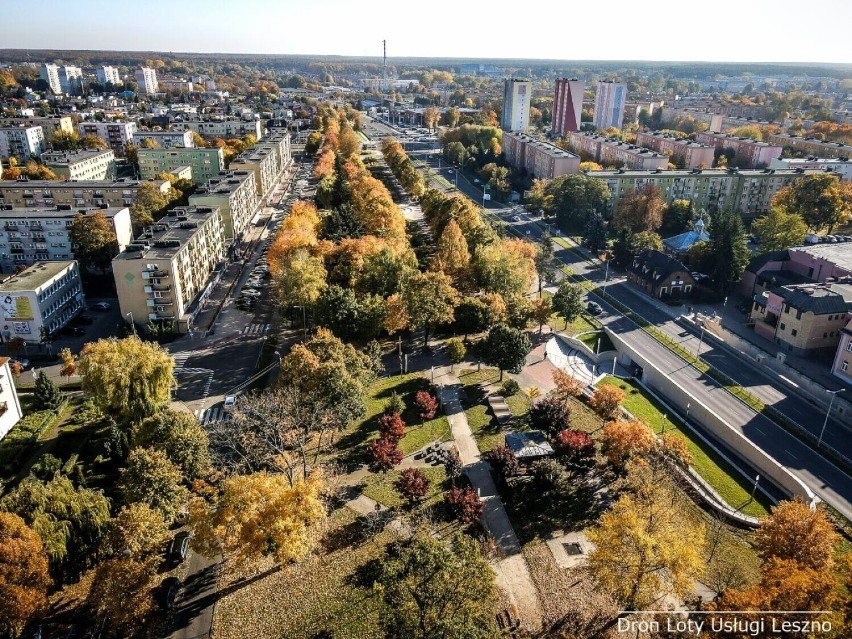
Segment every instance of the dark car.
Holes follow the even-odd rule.
[[[163,580],[157,592],[157,599],[159,604],[163,610],[169,610],[173,608],[176,596],[181,584],[180,579],[175,576],[170,576]]]
[[[602,308],[597,302],[590,301],[587,305],[587,310],[590,314],[595,316],[599,315],[604,312]]]
[[[189,549],[190,534],[186,531],[182,531],[175,536],[170,543],[167,553],[167,561],[173,565],[177,565],[183,562],[188,555]]]
[[[85,330],[81,327],[68,324],[57,331],[57,334],[61,336],[81,336],[85,334]]]
[[[94,318],[88,315],[83,314],[78,316],[71,320],[71,324],[76,325],[92,325],[94,322]]]
[[[101,312],[105,312],[109,310],[112,306],[107,302],[96,302],[90,306],[90,310]]]

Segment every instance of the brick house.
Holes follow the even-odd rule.
[[[685,297],[691,296],[695,288],[696,283],[687,266],[678,260],[659,251],[650,249],[642,252],[634,257],[632,264],[628,268],[628,279],[647,293],[660,299],[668,299],[675,300]]]

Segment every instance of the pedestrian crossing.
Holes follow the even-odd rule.
[[[194,353],[192,351],[183,352],[175,353],[172,355],[175,362],[175,368],[183,368],[186,362]]]
[[[269,330],[271,324],[256,323],[247,326],[242,330],[242,335],[251,336],[258,336],[265,335]]]
[[[230,413],[226,413],[221,405],[207,408],[208,409],[195,410],[194,413],[200,424],[205,425],[220,421],[230,421],[234,418]]]

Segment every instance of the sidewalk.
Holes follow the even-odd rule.
[[[524,626],[531,629],[540,629],[543,615],[538,596],[538,592],[521,549],[519,541],[514,531],[491,474],[490,465],[482,459],[465,414],[461,400],[462,387],[458,377],[444,366],[436,372],[436,380],[439,376],[444,384],[442,403],[466,474],[483,503],[483,524],[506,557],[492,562],[498,584],[507,594]]]

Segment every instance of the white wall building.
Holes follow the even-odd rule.
[[[15,426],[22,416],[22,411],[14,384],[13,376],[9,367],[10,358],[6,357],[0,357],[0,440]]]
[[[117,68],[110,66],[101,66],[96,71],[97,78],[100,83],[105,84],[110,83],[114,85],[118,85],[121,84],[121,79]]]
[[[32,157],[40,157],[46,149],[46,144],[42,126],[20,126],[18,127],[0,127],[0,157],[6,159],[14,157],[23,163],[27,161]]]
[[[192,131],[175,131],[167,130],[165,131],[137,131],[132,135],[134,144],[140,147],[142,146],[142,141],[147,138],[152,140],[158,145],[154,148],[170,149],[169,148],[195,148]]]
[[[597,85],[597,90],[595,99],[593,124],[598,129],[606,129],[612,127],[621,128],[623,123],[624,109],[627,96],[627,84],[619,83],[608,80],[598,80]]]
[[[149,94],[158,93],[158,85],[156,73],[154,69],[147,67],[141,67],[135,71],[135,79],[140,92]]]
[[[58,94],[62,93],[62,89],[59,77],[59,66],[52,64],[43,64],[40,69],[39,76],[43,80],[49,85],[50,89],[54,94]]]
[[[530,99],[532,92],[532,83],[528,80],[506,78],[504,82],[504,89],[503,108],[501,118],[501,127],[504,131],[523,132],[528,128],[529,122]]]
[[[90,134],[97,135],[105,140],[116,156],[120,157],[124,157],[126,150],[126,145],[133,140],[133,135],[137,128],[136,122],[109,122],[85,121],[78,123],[77,127],[78,133],[81,137]]]
[[[58,177],[73,181],[106,180],[114,180],[116,176],[115,156],[112,150],[94,150],[82,149],[75,151],[53,151],[42,154],[42,162],[55,173]]]

